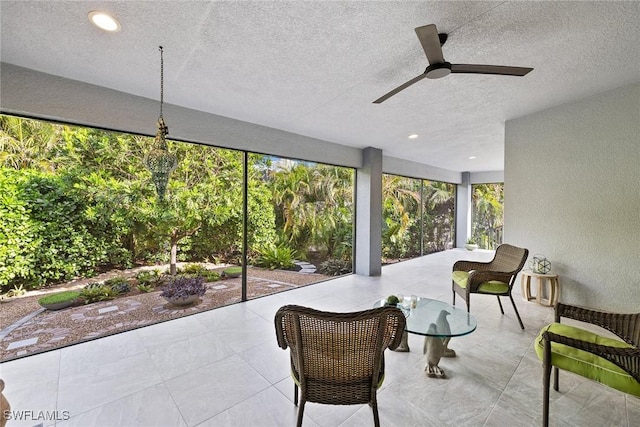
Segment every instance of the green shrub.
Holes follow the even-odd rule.
[[[145,293],[151,292],[153,290],[153,286],[152,286],[149,284],[139,283],[137,286],[137,288],[140,292]]]
[[[204,278],[206,282],[212,282],[220,280],[220,275],[218,272],[212,271],[205,271],[207,272],[200,276]]]
[[[270,245],[258,250],[259,255],[258,256],[255,263],[258,266],[270,269],[279,269],[290,270],[295,268],[294,261],[298,253],[293,249],[283,244],[276,245],[272,244]]]
[[[87,286],[81,291],[80,296],[86,304],[102,301],[110,300],[114,299],[118,295],[116,291],[109,287],[108,286],[92,284]]]
[[[88,284],[83,288],[85,289],[89,289],[103,287],[103,284],[100,282],[93,282]]]
[[[116,278],[109,279],[104,282],[104,286],[109,287],[118,294],[123,294],[128,292],[132,289],[127,279],[123,277],[114,277]]]
[[[207,282],[211,282],[216,281],[220,279],[220,274],[214,271],[209,270],[201,264],[189,264],[182,268],[183,269],[178,269],[177,274],[187,277],[198,278],[198,277],[203,278]]]
[[[77,291],[64,291],[62,292],[54,293],[43,297],[38,300],[39,305],[51,304],[55,304],[69,301],[73,301],[79,297],[81,293]]]
[[[181,269],[177,270],[179,274],[185,274],[197,276],[201,276],[207,273],[208,270],[203,265],[199,264],[188,264]]]
[[[136,278],[139,284],[148,285],[154,287],[158,285],[162,280],[162,275],[159,269],[155,269],[153,270],[149,270],[141,271],[137,273]]]
[[[78,276],[91,277],[98,266],[122,263],[128,259],[127,250],[122,248],[119,233],[119,227],[110,221],[109,215],[99,208],[99,202],[77,187],[81,178],[70,174],[53,176],[47,173],[33,170],[16,170],[0,167],[0,187],[4,190],[0,201],[0,289],[13,285],[23,285],[29,289],[37,289],[49,283],[58,283]]]
[[[347,274],[352,272],[352,266],[351,261],[347,260],[337,259],[329,259],[321,263],[318,270],[319,273],[330,276],[337,276]]]
[[[16,285],[6,293],[6,297],[15,297],[24,295],[27,291],[25,290],[23,285]]]

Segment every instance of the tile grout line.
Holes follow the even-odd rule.
[[[510,376],[504,387],[500,392],[499,396],[495,401],[488,415],[483,424],[483,427],[487,426],[492,414],[498,405],[500,400],[505,393],[515,374],[522,364],[526,356],[527,352],[529,352],[535,343],[535,337],[532,342],[528,345],[522,356],[521,355],[520,360]]]

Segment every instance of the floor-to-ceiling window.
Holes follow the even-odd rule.
[[[266,235],[254,237],[250,252],[252,263],[263,268],[293,270],[302,274],[319,273],[325,276],[336,276],[352,272],[352,264],[354,209],[354,169],[272,156],[252,154],[250,158],[251,188],[263,187],[262,195],[267,198],[272,208],[275,227]],[[266,212],[250,209],[250,217],[264,216]],[[307,276],[319,280],[325,280],[320,276]]]
[[[452,247],[455,234],[455,203],[456,187],[454,184],[436,181],[423,180],[423,188],[422,192],[423,198],[423,254],[427,254],[442,251]]]
[[[383,187],[382,262],[386,264],[417,257],[426,254],[444,250],[452,244],[454,228],[455,185],[447,183],[406,177],[388,174],[383,174]]]
[[[38,351],[47,347],[68,344],[72,338],[95,337],[241,301],[314,283],[352,272],[354,205],[354,169],[274,157],[209,146],[169,140],[162,160],[152,160],[160,147],[154,138],[0,115],[0,297],[3,303],[0,329],[10,326],[13,321],[39,310],[38,297],[30,295],[36,290],[47,296],[65,287],[81,294],[74,302],[75,316],[64,316],[72,311],[44,312],[43,316],[59,315],[57,336],[51,336],[49,329],[26,323],[6,337],[12,350],[5,354],[0,348],[0,360],[23,352]],[[161,293],[176,276],[188,283],[204,282],[206,291],[197,303],[179,308],[161,298]],[[158,164],[173,165],[159,172]],[[247,274],[242,276],[244,260]]]
[[[504,187],[504,183],[493,183],[489,184],[474,184],[472,187],[472,237],[474,241],[480,248],[487,249],[495,249],[498,245],[502,243],[503,229],[503,217]]]
[[[421,195],[420,190],[422,180],[389,174],[383,174],[382,192],[383,196],[382,233],[382,264],[388,264],[420,256]]]

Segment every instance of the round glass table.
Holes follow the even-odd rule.
[[[425,369],[430,376],[444,376],[444,372],[438,365],[441,357],[455,357],[455,351],[447,347],[451,338],[469,334],[475,330],[477,326],[476,319],[468,312],[441,301],[427,298],[411,296],[402,298],[404,299],[396,305],[405,313],[406,321],[406,326],[402,342],[396,351],[409,351],[407,333],[419,334],[425,337],[423,352],[428,360]],[[374,307],[379,307],[385,305],[387,299],[382,299],[375,302]]]

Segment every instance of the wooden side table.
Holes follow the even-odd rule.
[[[522,295],[525,300],[529,301],[534,300],[539,304],[547,306],[555,306],[559,297],[559,284],[558,275],[549,273],[545,274],[541,274],[530,271],[522,271],[521,281]],[[536,295],[532,297],[531,292],[531,277],[537,279],[537,291]],[[547,291],[548,299],[543,299],[542,296],[543,284],[548,286]]]

